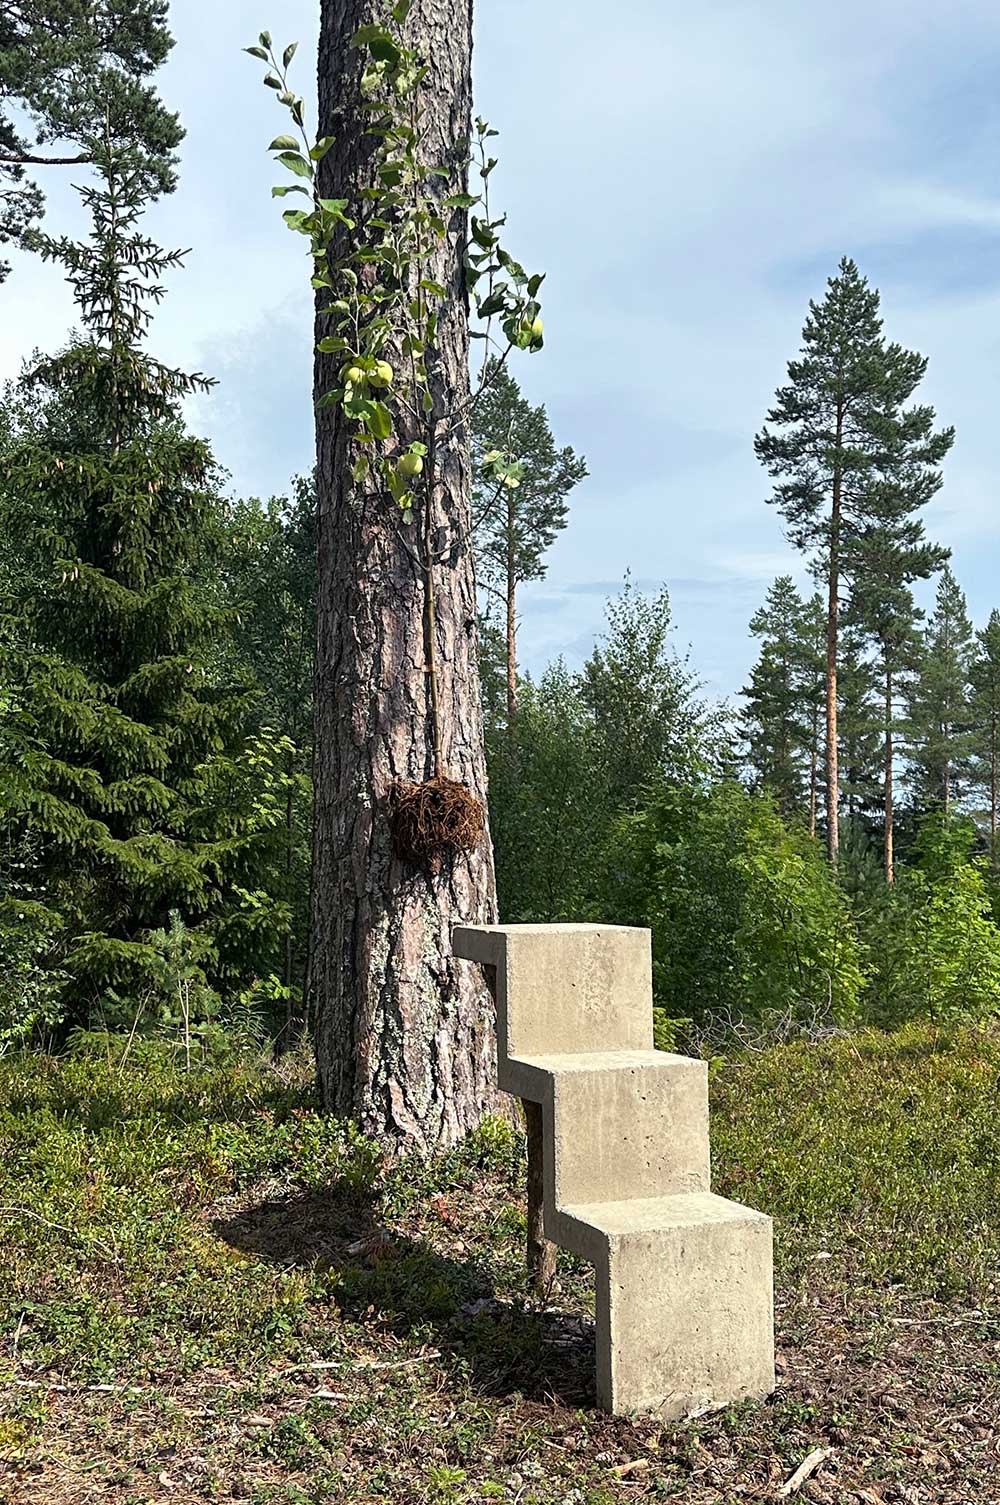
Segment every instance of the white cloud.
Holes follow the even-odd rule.
[[[927,395],[959,432],[944,491],[927,514],[940,538],[956,547],[956,567],[980,619],[995,602],[987,553],[999,531],[993,489],[1000,333],[1000,95],[1000,10],[985,0],[952,0],[945,25],[937,0],[846,0],[832,8],[790,0],[716,0],[700,6],[497,0],[477,11],[477,106],[501,128],[497,195],[510,211],[510,243],[530,266],[545,270],[547,351],[517,368],[528,395],[546,401],[558,437],[587,454],[592,478],[577,492],[570,527],[556,544],[535,612],[526,596],[525,646],[535,662],[600,630],[600,597],[566,587],[635,573],[649,579],[724,581],[718,592],[674,588],[679,633],[712,683],[731,691],[743,681],[754,652],[745,624],[769,577],[794,565],[751,443],[797,343],[808,297],[819,296],[841,253],[853,254],[881,286],[887,331],[931,356]],[[174,0],[170,13],[179,44],[162,86],[188,126],[181,189],[152,216],[155,234],[194,249],[157,322],[156,347],[169,359],[211,369],[224,378],[217,397],[196,411],[241,488],[267,491],[309,463],[309,304],[300,249],[269,200],[270,171],[264,148],[281,119],[255,64],[238,50],[268,25],[279,43],[298,37],[300,81],[311,80],[316,0]],[[22,265],[0,294],[0,371],[11,372],[32,344],[57,344],[72,314],[54,269]],[[66,193],[52,195],[53,224],[68,214]]]

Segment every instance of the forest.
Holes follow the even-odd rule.
[[[241,494],[194,418],[219,396],[214,376],[158,357],[159,310],[184,301],[186,251],[157,243],[146,214],[177,189],[184,124],[160,90],[173,24],[166,0],[17,0],[0,14],[0,251],[0,310],[15,307],[26,258],[37,258],[72,291],[75,323],[50,350],[28,348],[0,395],[0,1500],[60,1505],[233,1499],[243,1505],[472,1505],[608,1505],[643,1498],[989,1505],[997,1498],[1000,1178],[995,1109],[1000,1053],[1000,607],[976,623],[927,508],[945,485],[956,433],[923,397],[930,353],[896,342],[893,305],[849,254],[824,269],[746,452],[756,455],[761,523],[777,514],[801,567],[776,577],[745,627],[756,659],[738,696],[711,696],[675,623],[669,591],[624,577],[590,649],[537,670],[527,603],[585,491],[599,431],[566,433],[520,372],[544,350],[543,281],[508,251],[506,218],[491,200],[497,131],[471,107],[471,20],[427,0],[322,0],[318,110],[298,95],[296,48],[262,32],[231,63],[290,133],[247,143],[281,178],[253,213],[282,215],[317,309],[301,343],[316,358],[316,442],[280,495]],[[530,1124],[497,1089],[493,1003],[483,978],[451,956],[451,924],[581,922],[651,931],[655,1047],[708,1062],[714,1186],[775,1218],[779,1386],[765,1404],[710,1405],[680,1425],[595,1410],[593,1272],[572,1253],[542,1280],[531,1262]],[[45,190],[68,170],[89,229],[72,235]]]
[[[506,366],[495,372],[472,421],[473,513],[490,816],[501,915],[512,921],[601,920],[652,927],[660,1037],[740,1033],[992,1016],[1000,999],[997,850],[1000,611],[975,632],[945,547],[925,537],[920,511],[942,483],[952,435],[915,396],[927,359],[891,343],[882,328],[878,294],[846,259],[808,312],[798,356],[755,443],[780,510],[818,588],[808,594],[780,576],[748,625],[760,654],[736,703],[711,703],[674,638],[667,588],[652,596],[628,583],[607,606],[607,628],[579,671],[559,660],[534,679],[518,668],[518,587],[545,574],[547,549],[572,519],[572,491],[586,476],[585,459],[554,439],[544,408],[527,402]],[[29,243],[71,279],[81,324],[62,350],[30,357],[3,402],[2,950],[4,1047],[118,1051],[156,1042],[190,1062],[226,1056],[236,1042],[286,1050],[307,1032],[316,588],[316,486],[308,470],[269,499],[230,495],[215,456],[184,424],[183,397],[212,378],[168,369],[144,348],[146,323],[176,256],[145,239],[140,216],[151,189],[140,160],[108,145],[97,186],[83,190],[94,228],[86,243],[31,232]],[[842,492],[836,516],[814,474],[841,427]],[[847,418],[826,374],[833,350],[850,368]],[[931,614],[916,606],[914,583],[937,580]],[[493,475],[498,451],[509,468],[499,489]]]

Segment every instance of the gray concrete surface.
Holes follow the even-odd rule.
[[[766,1396],[774,1386],[771,1219],[710,1193],[707,1073],[705,1062],[652,1050],[652,1005],[649,931],[611,926],[525,926],[455,927],[454,953],[489,969],[497,1003],[499,1081],[504,1090],[543,1106],[545,1235],[595,1264],[598,1402],[615,1414],[654,1410],[671,1420],[739,1399]]]

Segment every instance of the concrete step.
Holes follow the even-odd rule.
[[[497,1007],[499,1086],[542,1107],[544,1220],[547,1237],[595,1264],[598,1397],[603,1408],[619,1414],[652,1409],[671,1419],[774,1389],[771,1219],[710,1193],[707,1063],[653,1050],[649,932],[625,928],[562,924],[558,926],[457,927],[453,934],[455,953],[485,966]]]
[[[686,1417],[724,1401],[769,1394],[773,1387],[772,1220],[759,1213],[708,1192],[570,1206],[560,1209],[565,1245],[594,1263],[596,1285],[597,1381],[600,1404],[616,1413],[654,1409],[668,1420]]]
[[[710,1173],[707,1070],[705,1062],[653,1050],[553,1054],[508,1061],[508,1075],[518,1096],[542,1103],[545,1146],[546,1232],[560,1242],[559,1211],[565,1204],[708,1190]]]

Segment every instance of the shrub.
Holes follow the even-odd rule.
[[[627,875],[618,916],[653,929],[654,987],[657,1005],[669,1019],[690,1016],[697,1025],[761,1021],[780,1016],[844,1023],[855,1018],[864,976],[848,900],[832,879],[817,842],[785,825],[770,798],[751,794],[736,783],[723,783],[708,791],[663,789],[651,797],[646,807],[621,823],[621,871]]]

